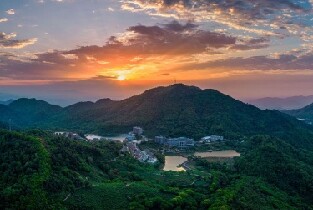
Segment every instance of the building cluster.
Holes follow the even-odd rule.
[[[165,146],[171,148],[171,147],[184,148],[193,147],[195,144],[194,140],[186,137],[171,138],[167,138],[163,136],[156,136],[154,140],[157,143]]]
[[[83,139],[79,134],[71,132],[54,132],[55,137],[56,136],[68,138],[74,140],[81,140]]]
[[[141,162],[145,162],[153,164],[157,162],[158,161],[156,157],[155,157],[153,153],[148,150],[145,150],[143,151],[139,149],[136,143],[132,142],[127,142],[126,145],[127,146],[122,149],[124,151],[128,151],[133,157]]]
[[[219,141],[223,141],[224,139],[224,137],[223,136],[215,135],[209,135],[211,136],[206,136],[200,139],[202,140],[198,141],[201,143],[210,143]]]
[[[163,136],[155,136],[154,141],[159,144],[160,144],[169,148],[174,147],[181,148],[187,148],[195,146],[195,141],[192,139],[184,137],[172,138],[167,138]],[[215,135],[209,135],[211,136],[206,136],[200,139],[199,143],[210,143],[224,140],[224,138],[223,136]]]

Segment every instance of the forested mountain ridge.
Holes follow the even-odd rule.
[[[7,123],[10,119],[13,125],[22,128],[30,127],[36,124],[41,124],[41,123],[49,121],[50,117],[55,115],[63,109],[61,107],[56,105],[52,105],[45,101],[41,100],[21,98],[17,100],[12,101],[9,105],[0,105],[0,121]]]
[[[27,128],[64,129],[87,132],[92,132],[104,135],[128,132],[133,126],[137,125],[141,126],[145,129],[148,136],[160,135],[173,136],[185,136],[192,137],[197,139],[209,134],[219,134],[231,139],[260,134],[266,134],[284,138],[287,141],[295,145],[313,148],[313,132],[312,127],[301,122],[285,114],[275,111],[263,111],[255,107],[234,99],[215,90],[202,90],[196,87],[178,84],[165,87],[160,87],[145,91],[143,94],[137,95],[121,101],[115,101],[108,99],[103,99],[96,102],[81,102],[64,108],[50,105],[42,101],[30,100],[23,99],[12,103],[8,106],[3,108],[8,109],[0,116],[0,120],[5,121],[11,116],[12,121],[23,128]]]
[[[14,121],[18,120],[20,128],[29,128],[33,127],[67,129],[101,132],[122,132],[136,125],[143,126],[148,134],[183,135],[196,137],[210,133],[216,133],[243,140],[237,141],[236,148],[242,155],[235,158],[232,165],[212,163],[198,157],[189,157],[195,168],[186,172],[166,172],[159,169],[160,163],[154,166],[141,163],[129,155],[119,155],[122,143],[110,141],[96,141],[90,142],[53,136],[51,132],[38,130],[15,132],[0,130],[0,190],[0,209],[34,209],[38,208],[55,209],[207,209],[289,209],[313,209],[313,136],[312,127],[278,111],[262,111],[253,106],[245,104],[215,90],[202,90],[198,88],[181,85],[174,85],[167,87],[159,87],[121,101],[103,99],[96,102],[82,102],[63,108],[32,99],[21,99],[1,108],[6,113],[0,116]],[[2,128],[6,128],[8,124],[2,124]]]
[[[310,124],[312,124],[313,122],[313,104],[311,104],[309,105],[304,107],[300,109],[290,110],[284,110],[283,112],[295,117]]]

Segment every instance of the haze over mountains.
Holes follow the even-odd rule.
[[[309,95],[311,96],[294,96],[285,98],[269,97],[262,98],[253,100],[247,100],[247,103],[254,105],[260,108],[261,109],[282,110],[300,109],[312,103],[313,103],[313,95]]]
[[[12,100],[8,100],[0,101],[1,106],[2,105],[8,105],[14,101],[15,100],[10,99]]]

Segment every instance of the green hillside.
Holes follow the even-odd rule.
[[[282,138],[294,145],[313,148],[313,128],[287,115],[277,111],[263,111],[255,107],[234,99],[215,90],[202,90],[196,87],[179,84],[166,87],[160,87],[145,91],[144,93],[121,101],[113,101],[109,99],[100,100],[95,103],[89,102],[82,102],[63,108],[57,106],[53,106],[43,101],[20,99],[10,104],[0,117],[0,121],[6,121],[11,118],[14,125],[24,128],[65,129],[79,132],[92,133],[96,133],[102,135],[116,134],[128,132],[133,126],[137,125],[142,126],[145,130],[147,135],[151,137],[155,135],[176,136],[185,136],[197,139],[209,134],[218,134],[223,135],[230,139],[236,139],[246,136],[250,136],[260,134],[270,135]]]
[[[293,110],[287,110],[283,111],[283,112],[295,117],[309,124],[313,124],[313,104],[309,105],[304,107],[304,108]]]
[[[142,94],[120,101],[104,99],[95,103],[83,102],[63,108],[33,99],[21,99],[13,102],[9,105],[0,105],[1,128],[8,129],[8,119],[12,119],[13,129],[18,128],[19,132],[0,131],[0,209],[212,209],[313,209],[313,134],[312,127],[288,115],[275,111],[262,111],[253,106],[247,105],[215,90],[202,90],[194,86],[174,85],[167,87],[160,87],[146,91]],[[119,155],[122,144],[118,142],[104,141],[89,142],[53,136],[51,131],[37,130],[30,130],[30,128],[65,129],[103,134],[125,132],[135,125],[144,127],[148,136],[159,134],[174,136],[184,135],[196,138],[209,134],[222,134],[231,140],[236,138],[236,148],[242,155],[234,159],[233,164],[212,163],[195,157],[190,157],[194,169],[186,172],[167,172],[160,170],[160,164],[153,166],[139,162],[128,155]]]
[[[26,209],[44,208],[48,203],[47,193],[44,191],[43,186],[44,181],[47,180],[51,172],[51,167],[49,161],[49,156],[47,151],[40,140],[40,139],[17,133],[11,133],[3,131],[0,131],[0,167],[1,171],[0,182],[0,188],[1,190],[0,195],[1,201],[0,208],[3,209],[9,208],[14,209],[19,209],[22,207]]]
[[[33,99],[22,98],[11,102],[8,106],[0,105],[0,109],[4,109],[0,117],[1,121],[8,121],[8,119],[11,119],[13,125],[21,128],[34,127],[39,127],[36,125],[41,125],[45,122],[48,122],[50,118],[60,112],[63,109],[60,107],[55,105],[51,105],[45,101]]]
[[[155,167],[141,163],[128,156],[119,156],[118,152],[121,147],[120,143],[110,142],[91,142],[77,141],[61,138],[56,138],[43,131],[33,131],[23,133],[0,131],[0,193],[0,209],[313,209],[313,152],[294,147],[284,141],[266,136],[255,136],[243,143],[240,149],[242,153],[241,157],[236,158],[234,166],[230,167],[226,165],[208,162],[203,159],[194,159],[195,165],[194,170],[183,172],[164,172]]]

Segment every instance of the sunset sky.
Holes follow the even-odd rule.
[[[102,98],[122,99],[159,85],[170,85],[176,82],[199,86],[203,88],[213,88],[239,99],[251,99],[269,96],[283,97],[297,95],[313,95],[313,0],[0,0],[0,100],[22,97],[35,97],[64,105],[83,100],[94,100]]]

